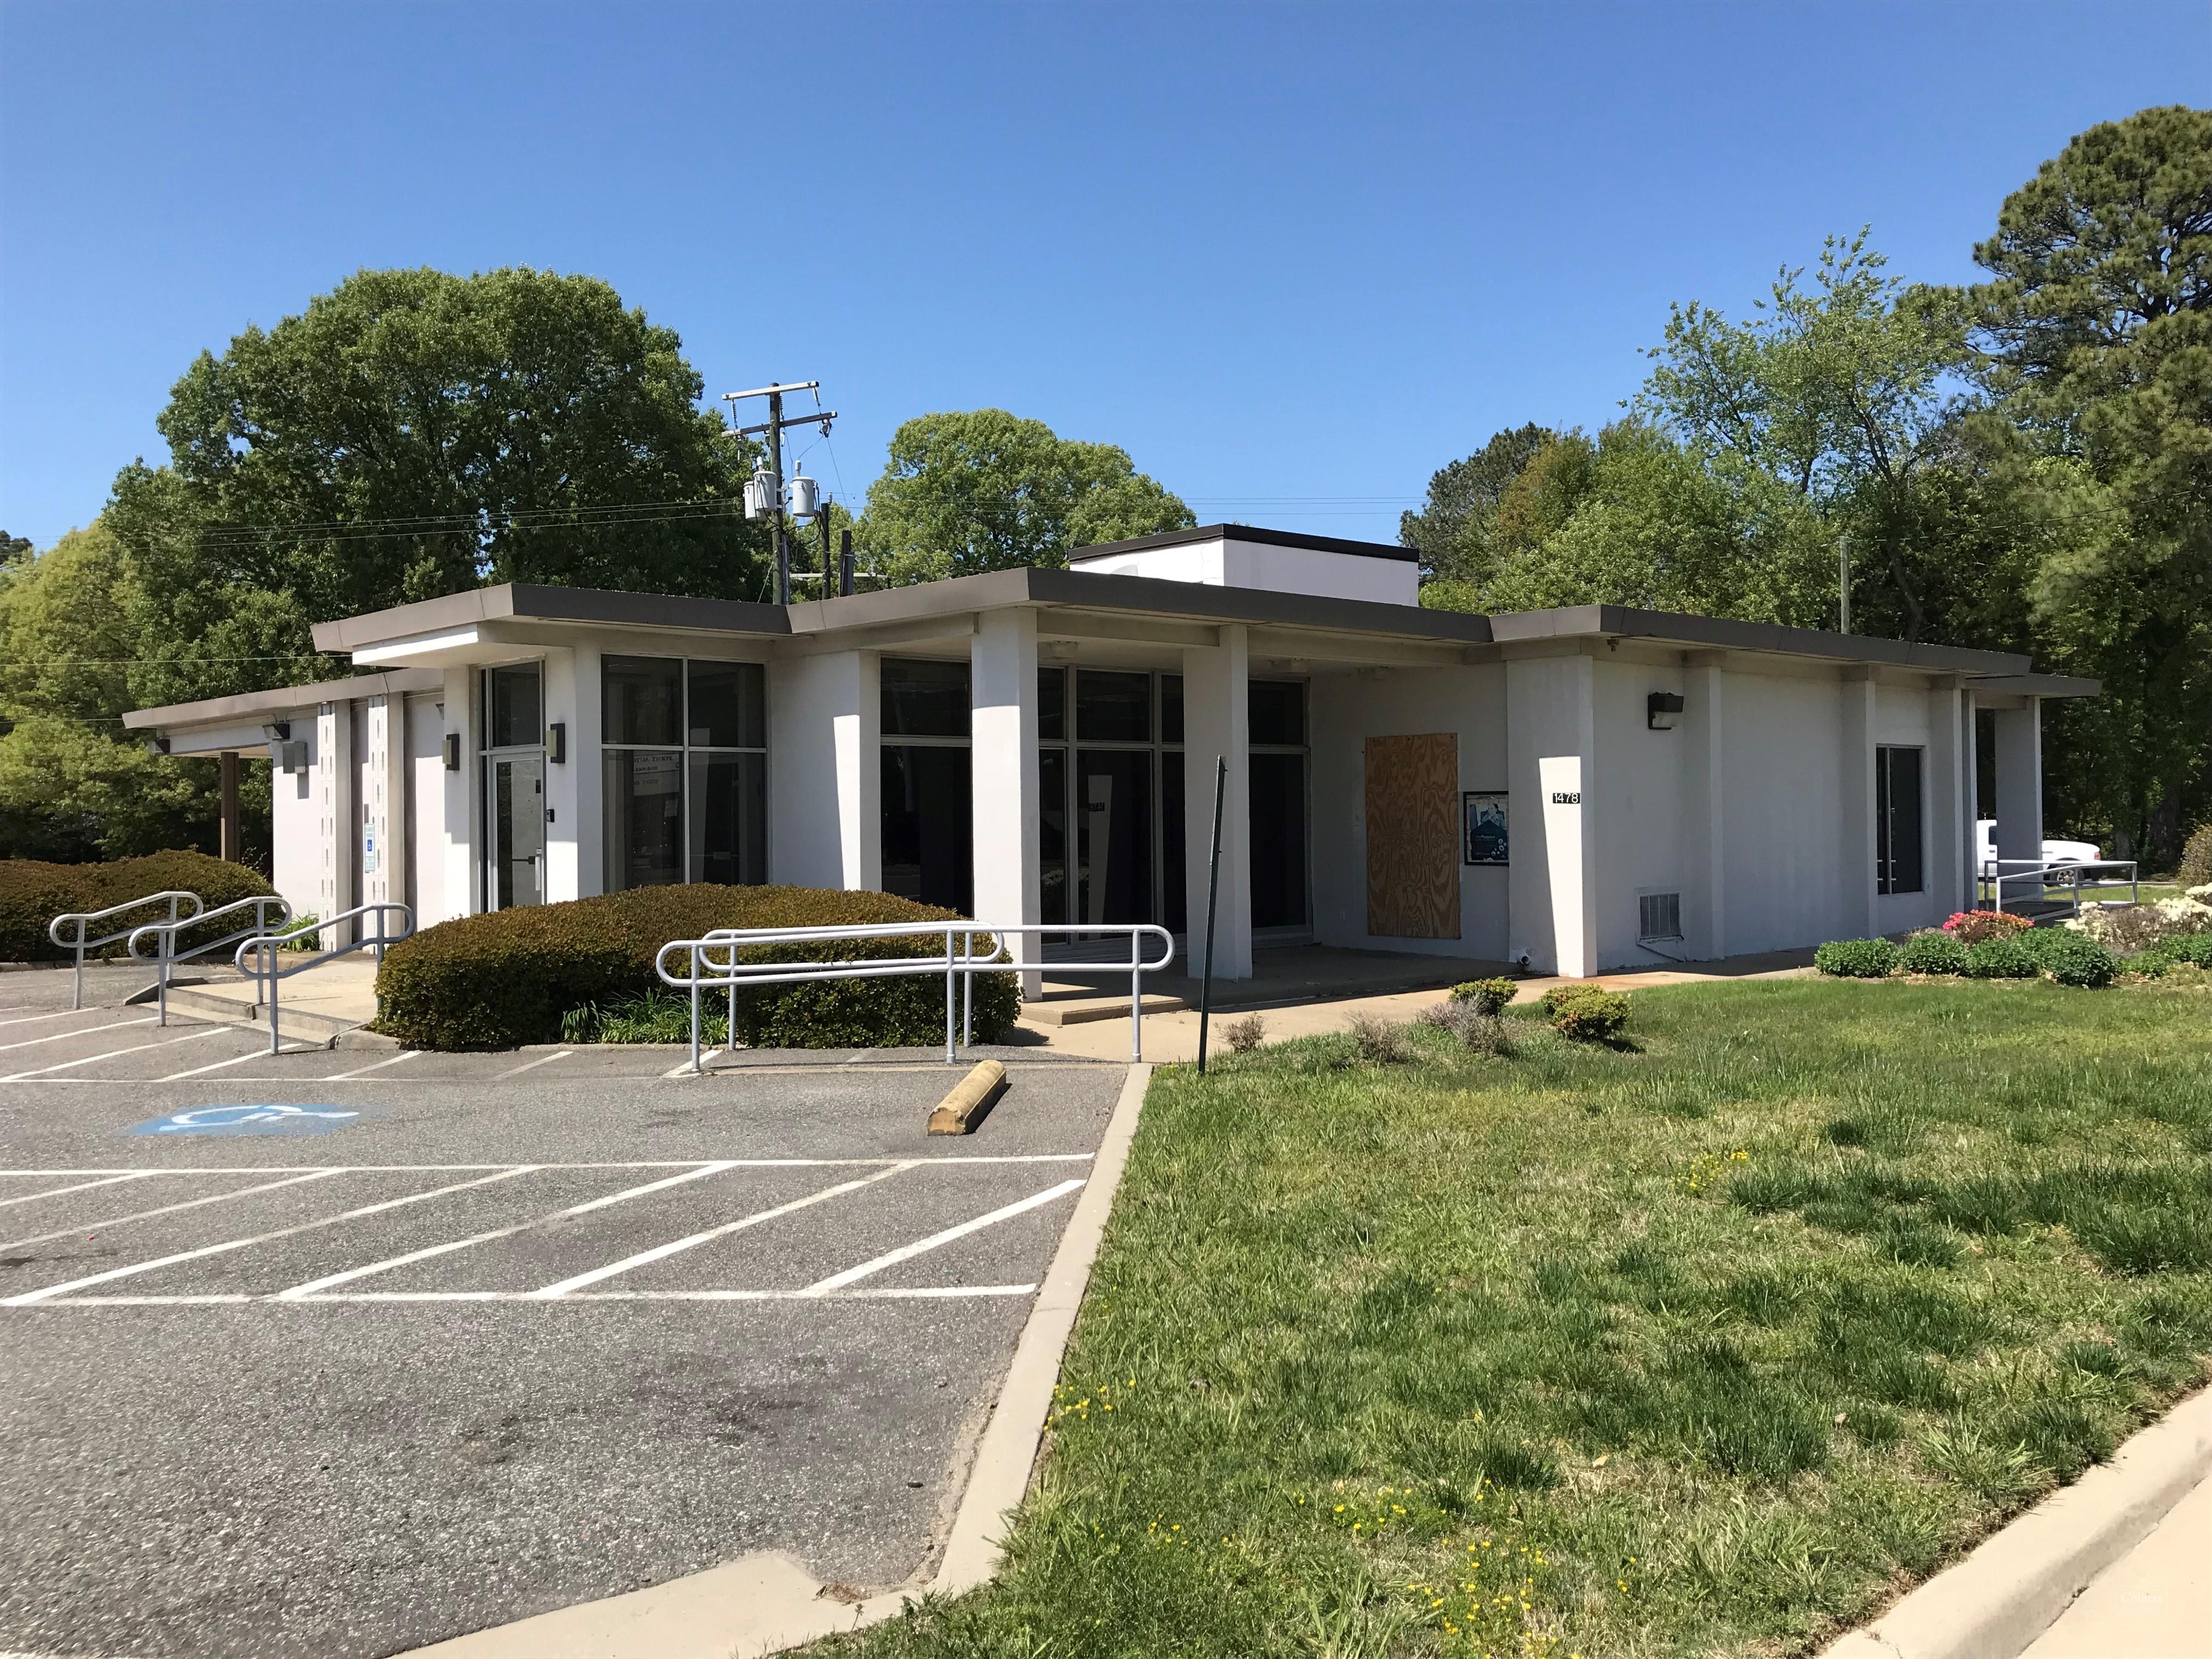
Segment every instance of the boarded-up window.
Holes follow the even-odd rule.
[[[1442,733],[1368,738],[1365,746],[1368,933],[1375,937],[1445,939],[1461,938],[1459,869],[1459,785],[1456,735]]]

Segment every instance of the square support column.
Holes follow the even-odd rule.
[[[1863,668],[1846,669],[1841,687],[1840,794],[1842,824],[1839,841],[1838,926],[1844,933],[1870,938],[1876,933],[1877,847],[1875,814],[1875,745],[1877,688],[1869,672]]]
[[[971,641],[971,807],[974,914],[979,921],[1034,926],[1040,920],[1041,850],[1036,618],[1034,611],[1020,609],[983,613]],[[1034,936],[1012,936],[1005,942],[1016,961],[1027,964],[1042,962],[1041,940]],[[1021,994],[1032,1000],[1042,995],[1042,974],[1031,967],[1021,974]]]
[[[1996,852],[2001,868],[2029,869],[2043,865],[2042,783],[2040,766],[2039,698],[2025,697],[2019,707],[1994,711],[1994,738],[1996,801]],[[2008,903],[2041,897],[2040,878],[2008,879],[2004,886]]]
[[[240,855],[240,757],[236,750],[222,750],[219,757],[219,857],[227,861],[239,861]]]
[[[471,667],[453,667],[445,671],[444,733],[447,745],[458,744],[459,764],[457,769],[441,771],[444,781],[444,909],[448,917],[480,914],[485,908],[483,886],[482,823],[478,804],[483,769],[476,713],[479,671]]]
[[[601,652],[595,647],[580,645],[571,649],[573,691],[568,734],[569,787],[573,792],[577,897],[598,896],[606,891],[605,869],[605,769],[601,746],[604,719]]]
[[[318,915],[327,917],[339,914],[358,904],[353,871],[353,842],[361,831],[356,762],[353,741],[351,705],[346,702],[325,702],[318,707],[314,767],[321,858]],[[349,924],[334,937],[324,937],[323,945],[349,942],[354,936]]]
[[[1690,775],[1687,804],[1694,827],[1691,845],[1691,876],[1696,888],[1696,906],[1692,924],[1698,928],[1697,950],[1706,959],[1717,960],[1728,955],[1725,787],[1726,721],[1722,660],[1716,653],[1691,654],[1686,672],[1687,755]]]
[[[362,890],[356,902],[405,902],[410,836],[405,810],[406,715],[404,696],[378,696],[368,698],[363,729],[368,750],[363,766]]]
[[[768,672],[769,743],[770,875],[779,884],[858,890],[880,890],[882,884],[881,837],[880,663],[874,652],[836,652],[771,663]]]
[[[1509,951],[1533,972],[1586,978],[1598,972],[1598,868],[1587,830],[1599,782],[1595,768],[1595,670],[1591,658],[1580,653],[1508,660],[1508,783],[1511,799]]]
[[[587,752],[578,744],[578,712],[584,690],[579,684],[578,652],[549,647],[541,666],[545,753],[544,802],[549,817],[545,825],[545,902],[562,902],[585,896],[585,862],[598,863],[596,842],[588,849],[581,836],[586,755],[597,762],[597,744]],[[564,727],[565,761],[555,762],[550,728],[556,722]],[[596,805],[598,789],[589,789]]]
[[[1962,706],[1966,701],[1956,679],[1936,681],[1929,691],[1929,799],[1927,805],[1929,854],[1926,887],[1948,912],[1969,908],[1971,890],[1970,861],[1973,827],[1972,808],[1972,779],[1963,726]]]
[[[1188,929],[1185,970],[1195,977],[1205,970],[1205,938],[1217,758],[1226,759],[1228,770],[1221,825],[1221,854],[1212,976],[1223,980],[1248,979],[1253,973],[1250,883],[1249,643],[1244,624],[1223,625],[1220,646],[1185,648],[1183,652],[1186,881]]]

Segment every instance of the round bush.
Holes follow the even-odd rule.
[[[1630,1006],[1629,997],[1594,984],[1571,983],[1554,986],[1546,992],[1540,1001],[1554,1028],[1569,1039],[1580,1042],[1601,1042],[1615,1037],[1626,1025]]]
[[[952,913],[881,893],[696,884],[654,887],[598,897],[494,912],[437,924],[390,950],[378,975],[379,1029],[415,1048],[445,1050],[499,1048],[559,1040],[569,1011],[630,1001],[651,991],[671,994],[653,970],[659,946],[720,927],[787,927],[956,920]],[[801,1048],[929,1046],[944,1042],[945,992],[942,976],[904,975],[765,986],[738,994],[737,1036],[751,1046]],[[833,960],[928,954],[942,945],[896,939],[757,946],[743,953],[747,960]],[[1012,972],[975,976],[973,1029],[978,1040],[994,1041],[1011,1028],[1018,1012],[1018,982]],[[706,1002],[726,1011],[727,993],[714,992]]]
[[[1969,947],[1965,973],[1971,977],[1988,979],[2026,979],[2038,976],[2039,964],[2028,948],[2015,939],[1993,938]]]
[[[2039,944],[2033,952],[2044,971],[2060,984],[2098,988],[2110,984],[2119,970],[2119,958],[2101,945],[2080,935],[2056,929],[2038,930],[2038,939],[2048,939],[2049,944]]]
[[[2212,933],[2171,938],[2157,948],[2157,953],[2171,963],[2187,963],[2201,968],[2212,969]]]
[[[1829,941],[1816,947],[1815,967],[1820,973],[1832,976],[1874,979],[1885,978],[1897,968],[1900,954],[1898,945],[1882,938]]]
[[[1899,953],[1899,964],[1905,972],[1911,974],[1954,975],[1966,972],[1970,948],[1954,936],[1937,930],[1917,933],[1905,942]]]
[[[1498,1014],[1511,1001],[1516,988],[1513,979],[1502,976],[1454,985],[1449,997],[1453,1003],[1471,1003],[1476,1012],[1486,1016]]]

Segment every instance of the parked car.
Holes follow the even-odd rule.
[[[2042,857],[2045,866],[2094,863],[2101,861],[2101,849],[2096,843],[2046,837],[2042,842]],[[1984,818],[1977,823],[1977,869],[1984,868],[1998,858],[1996,848],[1996,820]]]

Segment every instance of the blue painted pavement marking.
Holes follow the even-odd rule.
[[[329,1133],[361,1115],[359,1112],[280,1104],[240,1103],[193,1109],[137,1124],[127,1133],[136,1135],[183,1134],[226,1136],[254,1135],[305,1135]]]

